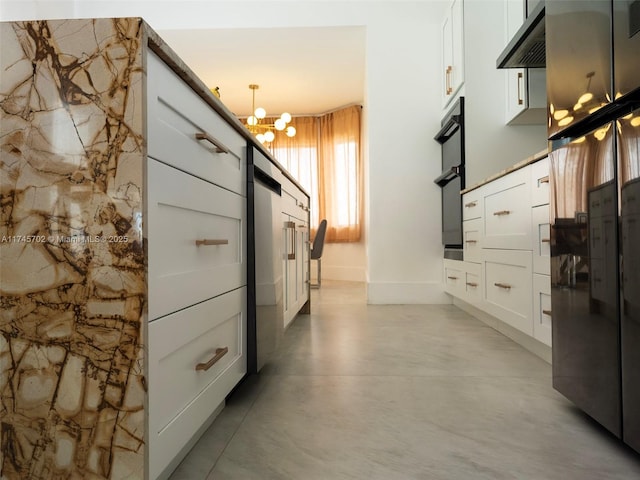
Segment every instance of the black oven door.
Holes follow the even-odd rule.
[[[462,198],[460,193],[464,186],[465,181],[464,176],[464,99],[462,96],[456,103],[442,122],[442,128],[434,138],[442,147],[442,174],[433,181],[441,187],[442,199],[442,243],[446,248],[461,249],[463,241],[462,222]]]

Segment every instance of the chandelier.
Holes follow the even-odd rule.
[[[290,114],[285,112],[272,124],[260,123],[266,116],[266,112],[264,108],[259,107],[255,108],[255,92],[260,86],[256,84],[250,84],[249,87],[252,91],[252,114],[246,120],[246,125],[250,132],[255,135],[260,143],[271,143],[275,138],[275,134],[274,130],[279,131],[284,131],[288,137],[292,137],[296,135],[296,131],[295,127],[288,125],[292,118]]]

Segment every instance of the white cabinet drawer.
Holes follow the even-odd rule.
[[[242,195],[245,191],[245,171],[246,139],[231,126],[155,55],[150,52],[148,56],[148,105],[148,155],[156,159]],[[203,139],[196,139],[197,134],[204,135]]]
[[[446,259],[444,260],[445,290],[446,292],[457,297],[463,297],[465,290],[465,275],[464,264],[462,261]]]
[[[549,159],[547,157],[531,165],[531,168],[532,206],[544,205],[549,203],[549,196],[550,192],[549,187]]]
[[[463,219],[464,221],[481,217],[482,213],[481,198],[482,200],[482,189],[480,188],[464,194],[462,199],[463,205]]]
[[[239,287],[246,284],[245,223],[246,198],[199,179],[149,158],[148,163],[148,248],[149,316],[151,320]]]
[[[551,285],[550,276],[546,275],[534,274],[533,277],[533,332],[534,338],[551,347],[552,335],[552,326],[551,297],[550,293],[551,289]]]
[[[175,456],[181,448],[224,400],[226,396],[242,378],[246,372],[245,337],[246,288],[241,288],[163,318],[149,325],[149,432],[150,478],[155,478]],[[206,365],[217,358],[213,365]]]
[[[542,205],[532,208],[532,236],[533,240],[532,244],[533,256],[533,269],[534,273],[550,275],[550,230],[549,209],[549,205]]]
[[[482,256],[481,233],[482,221],[479,217],[475,219],[469,220],[463,222],[463,257],[465,261],[476,262],[481,262]]]
[[[292,182],[287,178],[283,178],[282,185],[282,204],[283,212],[298,219],[306,221],[308,216],[309,208],[309,198]]]
[[[484,293],[488,311],[506,323],[529,335],[533,335],[532,316],[532,260],[530,251],[492,250],[485,250],[484,275]]]
[[[484,210],[483,214],[484,225],[483,248],[518,249],[527,250],[531,248],[531,212],[529,180],[530,172],[526,167],[514,172],[491,183],[489,188],[485,189],[483,198]]]
[[[465,262],[465,300],[475,304],[476,303],[482,300],[482,289],[481,264],[477,264]]]

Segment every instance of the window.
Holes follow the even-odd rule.
[[[270,149],[274,156],[311,195],[311,225],[313,231],[323,217],[327,219],[328,227],[325,242],[356,242],[360,240],[363,214],[362,207],[362,168],[360,150],[360,130],[361,106],[352,106],[318,117],[295,117],[292,122],[297,131],[296,138],[276,138]]]

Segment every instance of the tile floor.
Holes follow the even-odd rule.
[[[174,473],[170,480],[267,480],[416,479],[441,480],[461,479],[585,480],[640,479],[640,456],[627,449],[551,387],[551,366],[496,331],[453,306],[438,305],[366,306],[364,284],[326,281],[320,290],[312,291],[312,314],[299,316],[286,333],[276,359],[257,376],[249,377],[229,399],[225,409]]]

